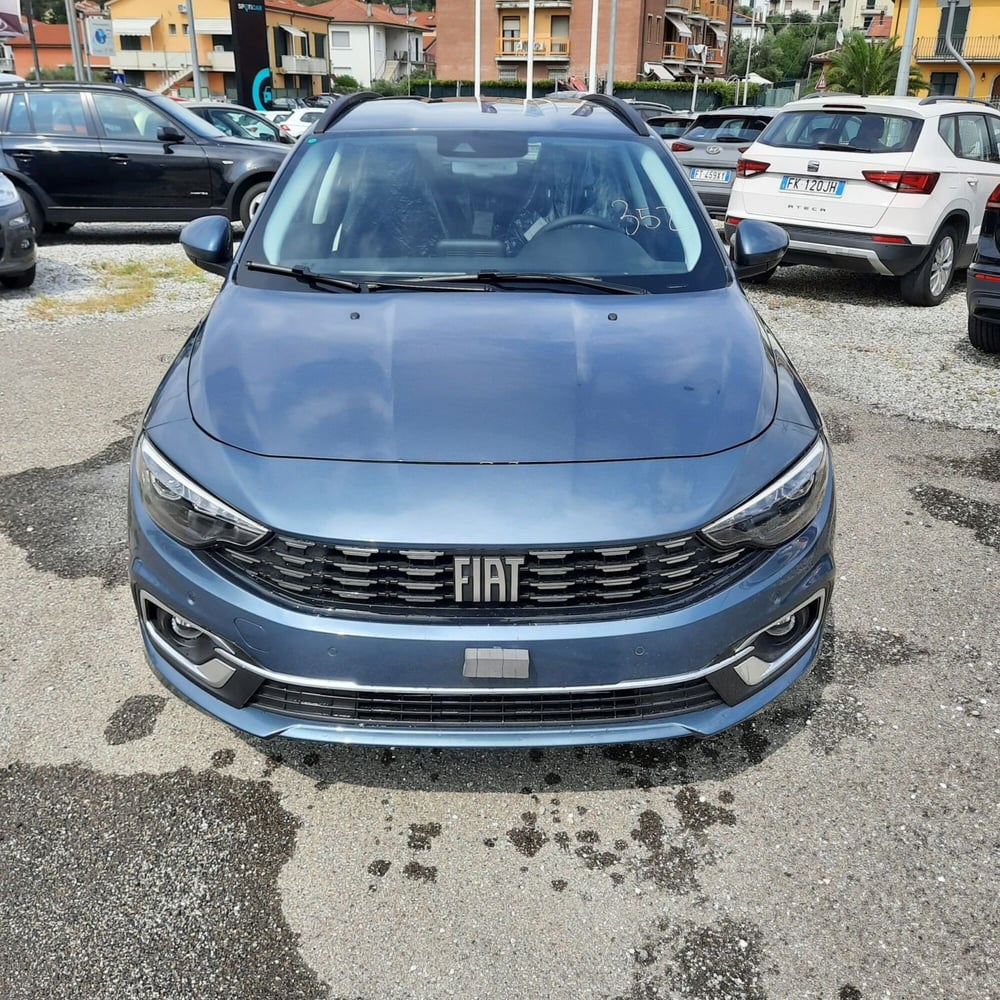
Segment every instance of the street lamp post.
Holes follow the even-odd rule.
[[[186,0],[186,8],[189,24],[188,34],[190,51],[192,63],[192,81],[196,101],[202,98],[202,84],[199,61],[193,4],[193,0]]]

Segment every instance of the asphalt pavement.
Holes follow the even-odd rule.
[[[327,747],[245,739],[166,694],[146,667],[126,580],[125,494],[128,445],[145,404],[202,307],[6,327],[0,335],[0,980],[0,998],[198,998],[568,998],[739,1000],[992,1000],[1000,997],[1000,856],[998,667],[1000,663],[1000,436],[963,427],[960,407],[921,422],[876,398],[878,379],[849,384],[795,352],[795,315],[813,302],[787,280],[763,308],[816,393],[831,432],[839,491],[836,593],[824,654],[811,676],[757,719],[715,739],[615,747],[484,752]],[[962,337],[942,320],[959,312],[920,311],[947,355]],[[861,284],[857,293],[876,326],[902,308]],[[1000,365],[953,348],[992,385],[1000,385]],[[976,420],[989,426],[989,397]]]

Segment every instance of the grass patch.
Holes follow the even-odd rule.
[[[212,287],[216,283],[188,261],[183,259],[162,258],[153,260],[136,260],[124,262],[102,262],[89,266],[94,278],[94,286],[84,299],[71,299],[49,295],[37,296],[26,310],[34,317],[44,320],[54,320],[70,316],[130,312],[149,304],[156,297],[158,284],[163,281],[186,282]]]

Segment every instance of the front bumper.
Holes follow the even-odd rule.
[[[21,274],[36,264],[36,239],[34,231],[29,222],[14,225],[10,224],[11,220],[25,217],[25,209],[19,204],[0,209],[0,275],[10,275]]]
[[[389,622],[371,616],[328,617],[289,607],[253,590],[165,535],[134,502],[130,512],[131,582],[139,611],[146,653],[153,670],[168,687],[196,707],[242,731],[262,737],[282,736],[315,741],[384,745],[521,746],[611,743],[718,733],[753,715],[807,672],[817,656],[833,577],[833,491],[831,482],[820,514],[805,531],[734,585],[692,605],[668,613],[594,621],[510,624]],[[702,685],[689,710],[675,707],[666,716],[616,718],[614,707],[602,721],[574,721],[571,710],[554,723],[533,709],[546,698],[565,699],[624,688],[628,703],[637,689],[673,690],[687,684]],[[760,630],[807,604],[813,617],[781,662],[754,685],[733,673],[742,660],[733,651]],[[221,641],[223,653],[199,674],[165,644],[149,621],[149,607],[165,606]],[[491,680],[463,675],[469,649],[516,650],[530,657],[530,675],[524,680]],[[503,725],[476,723],[476,711],[460,719],[452,711],[456,700],[474,705],[505,698],[517,705]],[[319,718],[327,705],[352,700],[394,706],[384,722],[370,712],[362,720],[339,717]],[[301,709],[272,710],[278,690],[292,691]],[[421,721],[407,724],[406,712],[419,709]]]
[[[857,273],[867,273],[898,277],[908,273],[918,267],[928,252],[929,247],[910,244],[890,244],[877,242],[868,234],[798,226],[775,222],[789,235],[789,248],[782,260],[782,265],[806,265],[837,268]],[[726,242],[730,240],[738,227],[727,218],[725,229]]]

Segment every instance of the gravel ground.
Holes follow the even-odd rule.
[[[809,267],[781,268],[767,286],[747,286],[750,297],[790,354],[811,387],[867,405],[880,412],[990,432],[1000,426],[1000,359],[976,351],[967,340],[964,280],[958,279],[941,307],[922,309],[903,305],[894,280]],[[66,316],[42,323],[31,313],[40,297],[70,303],[90,295],[97,267],[111,260],[156,262],[185,260],[177,239],[182,227],[174,224],[126,225],[80,224],[64,236],[49,239],[41,248],[36,283],[29,291],[5,291],[0,298],[0,323],[4,329],[29,321],[42,336],[52,326],[92,322],[95,313]],[[159,282],[155,300],[130,314],[137,317],[164,312],[164,306],[208,307],[219,281],[207,274],[198,282],[166,280]]]

